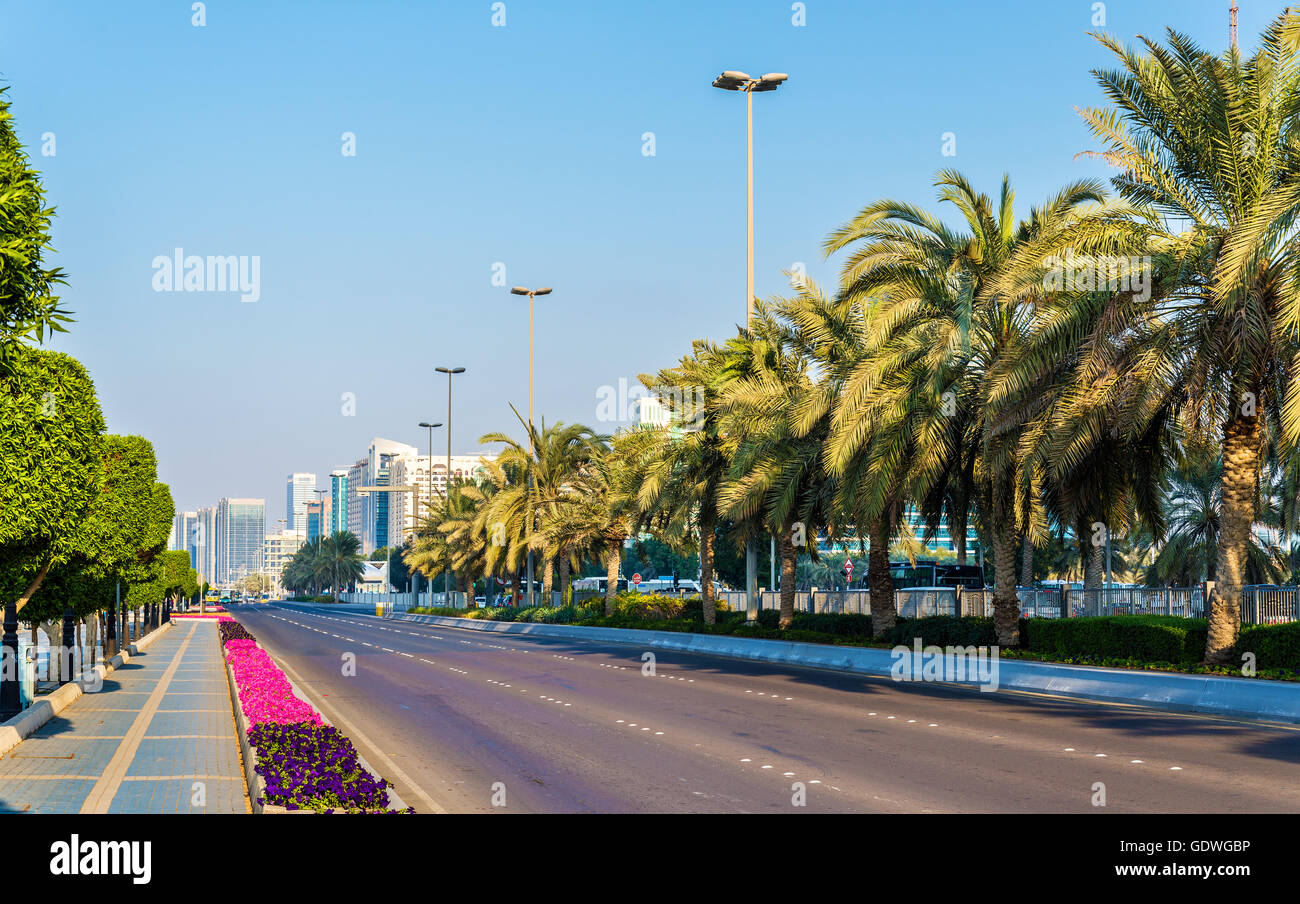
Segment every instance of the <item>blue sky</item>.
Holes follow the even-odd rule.
[[[696,337],[725,338],[744,314],[744,99],[709,87],[721,69],[791,74],[779,92],[755,96],[757,293],[765,297],[787,290],[782,271],[801,261],[814,278],[831,284],[839,266],[819,251],[825,234],[872,200],[886,196],[932,205],[934,172],[956,166],[991,194],[1008,171],[1022,212],[1070,179],[1108,175],[1098,162],[1074,157],[1092,145],[1073,107],[1101,102],[1089,69],[1112,64],[1092,38],[1091,0],[1008,2],[806,0],[806,25],[795,26],[789,0],[719,2],[505,0],[505,27],[493,26],[492,2],[207,2],[205,27],[193,27],[191,2],[40,2],[0,2],[0,70],[20,130],[57,209],[54,262],[70,276],[64,298],[78,322],[53,344],[88,365],[112,432],[149,436],[179,507],[191,509],[225,496],[266,496],[268,524],[283,516],[285,475],[350,465],[377,434],[425,447],[420,420],[446,421],[446,384],[435,365],[466,366],[455,397],[455,452],[473,451],[485,431],[519,431],[508,404],[527,410],[527,303],[492,283],[494,264],[504,264],[506,284],[556,287],[537,307],[537,415],[614,430],[596,419],[600,390],[674,362]],[[1116,0],[1105,4],[1106,31],[1128,39],[1172,26],[1217,49],[1227,45],[1228,0]],[[259,256],[262,294],[254,304],[224,292],[154,292],[152,260],[180,246],[186,254]],[[1285,4],[1243,0],[1240,29],[1244,48]],[[942,156],[945,132],[956,134],[956,157]],[[343,132],[355,134],[355,157],[342,154]],[[54,133],[55,156],[41,156],[43,134]],[[643,154],[645,132],[654,133],[654,156]],[[354,394],[355,414],[344,416],[344,393]]]

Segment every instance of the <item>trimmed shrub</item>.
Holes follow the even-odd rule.
[[[920,638],[923,646],[991,646],[997,643],[996,634],[992,618],[969,616],[962,617],[946,616],[933,616],[922,618],[897,620],[894,628],[883,635],[881,641],[892,646],[903,645],[913,647],[916,638]],[[1025,620],[1021,619],[1022,645],[1026,628]],[[869,616],[857,616],[868,620],[867,636],[870,637]]]
[[[1236,659],[1239,663],[1241,654],[1249,652],[1256,654],[1257,668],[1300,672],[1300,622],[1274,625],[1244,626],[1239,637]]]
[[[1165,616],[1108,616],[1064,619],[1030,619],[1021,643],[1025,649],[1061,658],[1081,656],[1190,665],[1201,660],[1206,642],[1207,622],[1203,619],[1193,619]]]

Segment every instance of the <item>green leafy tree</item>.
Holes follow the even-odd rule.
[[[46,205],[39,173],[33,168],[14,131],[10,104],[5,96],[8,87],[0,87],[0,379],[12,368],[23,342],[32,338],[42,342],[47,332],[64,332],[62,324],[70,321],[53,291],[63,280],[63,273],[57,269],[46,269],[41,262],[51,243],[49,231],[54,209]]]
[[[0,601],[16,603],[20,612],[36,594],[51,568],[65,564],[77,551],[77,531],[101,489],[104,421],[93,386],[82,365],[66,355],[20,346],[10,351],[8,372],[0,376]]]
[[[29,618],[47,623],[62,616],[65,604],[79,617],[114,604],[116,581],[148,580],[148,573],[141,574],[160,543],[162,521],[170,523],[173,513],[167,500],[163,502],[156,479],[156,457],[152,445],[141,436],[103,436],[101,458],[96,470],[99,491],[69,539],[71,550],[66,560],[53,567],[32,603]],[[185,557],[185,568],[189,567],[188,553],[179,553]]]

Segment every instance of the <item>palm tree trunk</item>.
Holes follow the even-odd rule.
[[[522,579],[519,569],[515,569],[512,579],[512,595],[511,606],[517,606],[521,600],[522,586]]]
[[[570,562],[567,554],[561,553],[559,560],[559,587],[562,599],[567,598],[570,584]]]
[[[889,571],[889,519],[886,513],[872,523],[869,529],[868,567],[867,573],[873,636],[878,637],[895,627],[897,615],[892,578]]]
[[[605,560],[607,573],[606,574],[607,582],[605,604],[605,616],[612,616],[614,612],[614,603],[617,591],[618,578],[621,559],[621,543],[616,543],[607,551]]]
[[[785,525],[782,531],[779,546],[781,567],[780,604],[780,627],[784,629],[793,621],[796,586],[797,548],[793,541],[793,523]]]
[[[1001,475],[995,482],[993,497],[993,521],[992,528],[995,564],[994,625],[999,646],[1014,647],[1019,646],[1019,604],[1016,592],[1016,549],[1018,532],[1016,528],[1011,481],[1007,475]]]
[[[1034,547],[1027,533],[1023,539],[1022,550],[1022,562],[1021,575],[1019,584],[1023,587],[1031,587],[1034,582]]]
[[[713,517],[702,514],[699,521],[700,541],[700,566],[701,594],[704,622],[711,625],[716,623],[716,602],[714,586],[714,571],[715,533],[716,526]]]
[[[1238,415],[1225,427],[1221,492],[1220,532],[1215,567],[1216,586],[1209,602],[1209,621],[1205,657],[1206,663],[1223,665],[1231,661],[1240,630],[1240,607],[1255,511],[1255,497],[1259,472],[1260,428],[1258,416]]]
[[[551,605],[551,595],[553,590],[555,569],[555,559],[552,557],[548,557],[545,562],[543,596],[543,605],[547,606]]]
[[[954,541],[957,565],[964,567],[967,563],[967,533],[969,522],[969,495],[963,491],[957,495],[956,503],[949,515],[950,536]]]

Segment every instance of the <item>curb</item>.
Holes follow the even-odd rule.
[[[280,805],[259,803],[260,799],[265,797],[265,779],[255,771],[258,760],[256,751],[248,741],[247,733],[251,726],[244,712],[230,664],[218,635],[221,655],[226,672],[239,740],[249,801],[254,814],[279,815],[326,815],[310,810],[290,810]],[[329,726],[333,724],[304,695],[298,686],[285,674],[285,679],[297,697],[317,711],[322,721]],[[405,810],[407,806],[390,786],[388,790],[389,810]],[[380,781],[385,781],[382,776],[357,751],[358,763]]]
[[[47,694],[36,697],[28,708],[16,716],[0,724],[0,756],[4,756],[84,694],[80,681],[74,680]],[[100,681],[151,644],[172,623],[164,623],[141,639],[115,655],[108,662],[96,664],[92,670]]]
[[[1132,704],[1173,711],[1300,724],[1300,682],[1156,672],[1002,659],[998,661],[998,689],[1091,701]],[[463,629],[628,645],[754,661],[842,671],[877,677],[891,677],[898,659],[891,650],[679,632],[494,621],[423,615],[401,615],[398,619]],[[927,681],[926,683],[971,688],[980,687],[976,681]],[[921,661],[907,663],[920,673]]]

